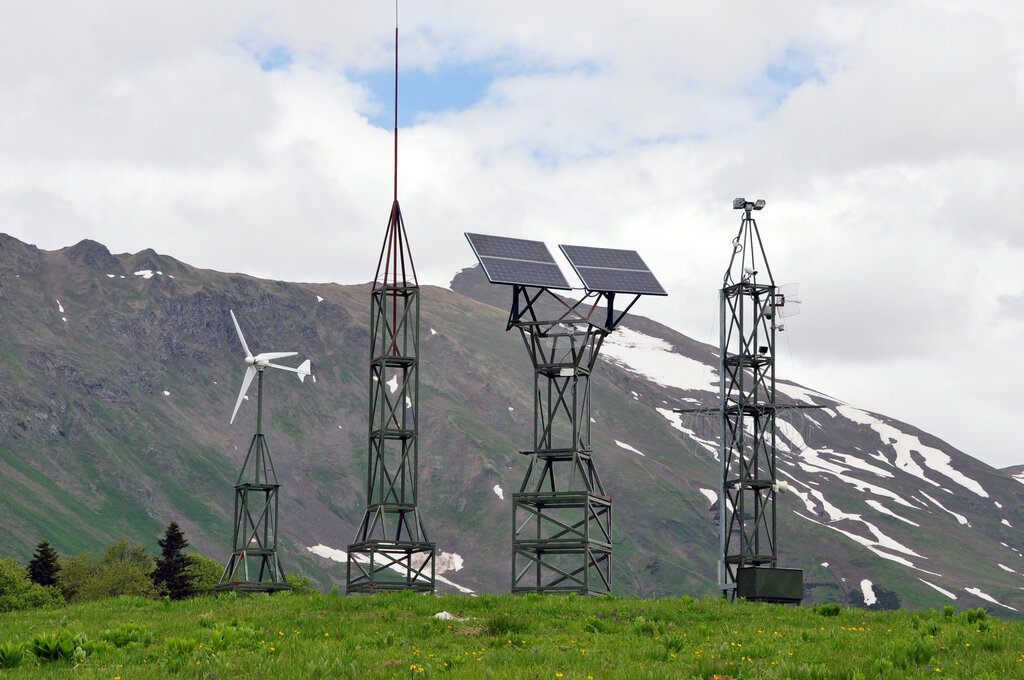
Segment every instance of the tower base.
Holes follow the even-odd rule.
[[[371,540],[349,545],[346,580],[346,593],[370,593],[380,590],[410,590],[420,592],[435,592],[435,543],[423,541],[393,541]]]
[[[516,493],[512,494],[514,527],[512,578],[511,590],[512,594],[573,592],[583,595],[603,595],[611,592],[611,499],[591,492],[549,492],[545,493]]]

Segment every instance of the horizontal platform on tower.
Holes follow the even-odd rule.
[[[236,557],[242,558],[263,557],[275,554],[276,550],[272,548],[245,548],[247,549],[235,551],[231,554]]]
[[[737,564],[743,566],[750,565],[754,566],[761,565],[770,564],[776,560],[771,554],[749,554],[745,555],[735,554],[730,554],[725,557],[726,564]]]
[[[414,503],[376,503],[370,502],[366,507],[366,514],[374,514],[379,512],[386,513],[392,513],[413,512],[417,510],[417,505]]]
[[[729,298],[738,294],[745,294],[750,295],[756,293],[767,293],[772,291],[777,288],[774,284],[761,284],[748,281],[737,283],[721,288],[722,292]]]
[[[534,493],[524,492],[512,493],[512,499],[514,503],[544,507],[563,507],[567,508],[582,507],[589,505],[603,505],[610,506],[613,501],[610,497],[584,491],[580,492],[574,491],[570,492],[538,492]]]
[[[271,582],[233,581],[220,584],[215,587],[215,592],[274,592],[292,590],[293,586],[286,582],[277,581]]]
[[[759,368],[770,365],[773,360],[770,355],[757,353],[758,354],[728,354],[724,360],[724,364],[728,367],[735,367],[742,366],[746,368]]]
[[[518,452],[523,455],[535,455],[539,458],[544,460],[561,461],[568,461],[576,457],[582,460],[588,460],[592,458],[592,451],[584,449],[560,448],[548,449],[525,451]]]
[[[397,441],[410,439],[416,435],[416,430],[407,429],[377,428],[370,431],[370,438],[375,439],[381,439]]]
[[[610,554],[612,550],[611,544],[591,539],[589,541],[565,539],[542,539],[538,540],[515,540],[512,545],[516,551],[530,558],[531,554],[578,554],[586,550],[592,552],[601,552]]]
[[[281,484],[244,483],[246,484],[239,484],[235,486],[236,491],[242,490],[249,491],[261,491],[268,492],[279,488]]]
[[[727,479],[725,484],[726,488],[735,490],[742,489],[766,489],[772,487],[773,483],[772,479],[754,479],[748,478],[744,479],[738,478]]]
[[[777,412],[779,408],[763,402],[759,402],[743,404],[733,402],[727,405],[725,410],[726,414],[734,416],[739,414],[748,415],[756,415],[763,416]]]
[[[401,367],[414,365],[418,360],[416,356],[389,354],[383,354],[375,356],[370,362],[371,366],[376,365],[381,365],[391,367]]]
[[[368,551],[388,553],[404,553],[429,552],[435,550],[435,543],[427,541],[406,541],[378,540],[374,539],[350,544],[348,547],[348,552],[359,552]]]

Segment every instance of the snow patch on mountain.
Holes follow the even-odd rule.
[[[915,527],[919,527],[919,524],[903,517],[890,510],[881,503],[873,499],[867,499],[865,502],[868,506],[880,513],[888,515],[896,519]]]
[[[718,500],[718,493],[714,490],[703,488],[698,489],[707,499],[710,505],[714,505]]]
[[[621,448],[646,458],[646,454],[633,447],[630,445],[614,439],[615,444]]]
[[[918,567],[908,559],[886,552],[890,550],[906,555],[923,559],[928,559],[919,554],[883,533],[873,524],[857,516],[857,521],[865,526],[875,539],[870,539],[840,528],[834,524],[816,520],[801,513],[794,511],[796,515],[813,523],[835,531],[843,535],[857,543],[867,548],[880,557],[931,575],[940,576],[939,574]]]
[[[944,476],[985,499],[990,496],[978,482],[966,476],[951,465],[951,457],[940,450],[924,445],[917,436],[905,433],[862,410],[844,404],[836,407],[843,416],[856,423],[870,426],[879,436],[883,444],[892,447],[896,454],[896,466],[901,469],[935,486],[941,486],[926,476],[924,471],[913,458],[912,453],[917,453],[924,461],[928,469]]]
[[[717,442],[699,437],[695,431],[684,426],[682,415],[670,409],[656,407],[656,411],[669,421],[674,428],[685,434],[695,443],[706,449],[710,453],[715,460],[719,460],[719,454]]]
[[[918,580],[932,588],[940,593],[953,600],[958,600],[957,596],[953,593],[919,577],[918,576]]]
[[[985,593],[975,586],[970,588],[965,588],[965,591],[982,599],[1015,612],[1019,610],[1011,606],[1001,603],[991,596]]]
[[[955,518],[962,525],[970,527],[971,525],[965,516],[950,510],[945,507],[938,501],[922,491],[921,494],[924,496],[935,505]]]
[[[873,590],[873,585],[871,581],[867,579],[863,579],[860,584],[865,604],[865,606],[870,606],[876,603],[877,599]]]
[[[615,332],[608,335],[604,341],[601,352],[604,359],[664,387],[674,387],[685,390],[700,390],[717,393],[717,371],[714,367],[673,352],[673,347],[667,342],[620,325]]]

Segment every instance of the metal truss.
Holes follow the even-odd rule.
[[[581,594],[602,594],[611,592],[611,559],[612,501],[605,491],[594,464],[591,446],[591,425],[590,378],[608,328],[595,323],[579,311],[581,304],[570,305],[552,295],[566,310],[554,321],[539,321],[533,310],[539,295],[519,286],[514,289],[515,302],[509,324],[519,329],[534,368],[534,450],[525,452],[530,462],[519,492],[512,494],[514,535],[511,592],[577,592]]]
[[[262,404],[264,370],[260,369],[257,375],[257,427],[235,485],[233,548],[215,591],[272,592],[290,589],[278,556],[278,494],[280,486],[262,430]]]
[[[347,592],[371,592],[375,590],[412,590],[433,592],[435,587],[435,544],[429,541],[418,512],[418,434],[420,294],[407,245],[400,209],[396,200],[393,205],[389,228],[371,296],[370,325],[371,339],[369,423],[367,478],[367,505],[355,540],[348,546]],[[406,263],[410,267],[411,277],[406,276]]]
[[[749,567],[776,567],[778,559],[776,536],[776,406],[775,375],[776,289],[750,209],[760,209],[748,204],[720,294],[720,404],[721,434],[720,545],[719,582],[724,596],[735,597],[738,570]]]

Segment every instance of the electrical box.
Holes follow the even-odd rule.
[[[748,600],[781,603],[801,603],[803,596],[803,571],[799,569],[789,569],[754,567],[744,567],[738,569],[736,575],[736,596],[744,598]]]

